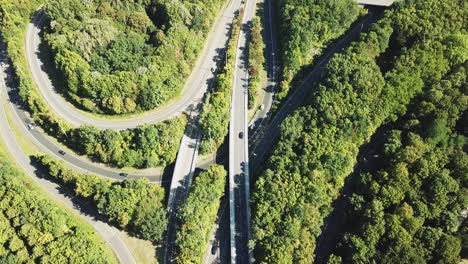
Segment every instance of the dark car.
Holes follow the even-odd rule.
[[[244,162],[241,163],[241,168],[243,173],[242,173],[243,175],[241,176],[244,176],[244,174],[247,174],[249,170],[248,164]]]
[[[214,245],[213,246],[211,250],[212,255],[215,255],[217,253],[218,247],[216,244]]]
[[[122,173],[124,172],[120,173],[119,172],[119,176],[127,178],[125,177],[128,177],[128,174],[126,173]]]
[[[239,138],[242,139],[243,139],[244,135],[244,133],[242,132],[239,133]]]
[[[62,155],[65,155],[67,153],[65,151],[61,150],[59,150],[58,153]]]

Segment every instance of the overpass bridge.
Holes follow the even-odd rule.
[[[383,6],[387,7],[391,5],[392,5],[395,0],[357,0],[358,4],[363,5],[381,6]]]

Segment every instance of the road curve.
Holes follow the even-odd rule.
[[[60,186],[47,180],[40,178],[36,175],[36,168],[31,165],[28,155],[24,153],[16,140],[15,136],[12,131],[6,115],[3,103],[6,97],[6,75],[7,65],[5,59],[4,46],[0,51],[0,78],[0,103],[0,134],[6,147],[8,152],[15,158],[17,164],[39,185],[56,199],[64,204],[69,208],[84,218],[87,222],[93,226],[111,248],[121,263],[136,263],[135,259],[127,247],[118,234],[118,230],[104,222],[97,219],[93,215],[84,214],[76,209],[76,205],[72,202],[73,201],[60,191]]]
[[[54,156],[54,158],[65,161],[69,166],[80,172],[96,174],[113,180],[122,180],[123,178],[119,175],[120,171],[117,169],[107,167],[101,164],[97,164],[77,155],[72,151],[68,151],[66,155],[61,155],[57,152],[62,149],[57,143],[38,128],[31,130],[27,129],[27,125],[33,122],[28,113],[21,105],[19,102],[18,89],[12,85],[5,85],[5,79],[2,79],[3,84],[0,88],[0,93],[5,95],[8,99],[8,108],[15,123],[21,131],[23,136],[24,136],[42,152],[49,155]],[[6,53],[6,49],[4,43],[0,39],[0,54],[1,72],[8,80],[12,80],[13,73],[8,61]],[[162,184],[162,177],[161,173],[146,174],[142,173],[130,173],[129,178],[137,179],[143,177],[147,178],[152,182],[159,184]]]
[[[107,120],[94,117],[76,108],[70,103],[66,101],[60,93],[54,88],[50,79],[44,69],[43,64],[39,59],[40,27],[42,21],[44,17],[44,12],[40,10],[28,26],[25,41],[27,59],[33,79],[39,89],[40,93],[51,109],[60,117],[76,126],[88,124],[104,129],[107,128],[119,130],[134,128],[142,124],[159,122],[176,116],[183,112],[194,102],[194,98],[199,98],[205,93],[207,80],[213,77],[211,69],[216,65],[215,59],[219,48],[224,48],[220,43],[224,44],[228,37],[225,33],[225,24],[231,22],[232,18],[230,10],[225,10],[224,13],[215,20],[206,40],[204,47],[198,58],[196,63],[181,92],[181,97],[158,109],[137,115],[133,117],[125,117],[118,119],[115,117]]]

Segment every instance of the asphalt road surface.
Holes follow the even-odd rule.
[[[111,168],[104,165],[91,162],[91,161],[77,155],[71,151],[66,151],[65,155],[58,154],[60,150],[63,150],[52,138],[48,136],[38,127],[36,127],[32,130],[28,128],[28,124],[32,124],[33,121],[30,117],[28,112],[23,108],[19,98],[17,87],[11,82],[6,82],[9,84],[1,86],[1,91],[8,99],[8,107],[12,118],[21,131],[21,135],[26,137],[30,143],[34,145],[42,152],[52,156],[57,159],[65,161],[70,167],[80,172],[96,174],[113,180],[123,180],[124,178],[118,174],[122,173],[117,169]],[[152,182],[160,184],[162,183],[162,173],[154,173],[150,174],[138,173],[129,173],[128,178],[132,178],[135,179],[143,177],[147,178]],[[12,80],[13,73],[11,67],[7,67],[9,64],[5,52],[5,48],[4,44],[0,44],[1,59],[3,62],[3,74],[10,80]]]
[[[190,106],[190,117],[184,134],[182,138],[175,165],[170,187],[168,199],[168,204],[169,220],[164,257],[164,263],[173,263],[176,255],[176,242],[175,227],[177,220],[177,210],[186,197],[191,186],[194,172],[197,163],[199,146],[201,135],[198,120],[201,108],[204,92],[192,99],[193,105]],[[217,68],[219,61],[217,58],[224,57],[225,48],[229,39],[231,26],[233,19],[241,4],[241,0],[231,0],[223,12],[222,16],[218,19],[214,35],[220,36],[215,43],[208,58],[211,60],[208,63],[212,69]],[[210,71],[199,89],[206,92],[213,80],[213,72]]]
[[[181,146],[178,153],[169,191],[167,207],[169,218],[166,240],[166,245],[164,253],[164,263],[173,263],[176,256],[176,228],[178,208],[186,198],[189,190],[191,186],[195,169],[195,165],[197,164],[199,144],[200,143],[201,135],[198,125],[197,119],[198,115],[198,109],[195,109],[190,116],[189,124],[186,129],[181,142]]]
[[[5,52],[5,48],[3,43],[0,43],[0,99],[1,103],[0,108],[0,134],[4,143],[7,147],[7,151],[11,153],[11,156],[15,158],[17,164],[40,186],[57,200],[64,204],[86,220],[89,224],[90,223],[112,249],[121,263],[137,263],[129,250],[118,234],[119,231],[115,228],[98,219],[91,215],[86,214],[76,209],[76,204],[68,197],[62,191],[60,186],[45,179],[38,177],[36,173],[36,168],[31,165],[29,156],[23,152],[17,141],[8,121],[5,111],[4,101],[6,100],[7,83],[9,83],[7,73],[9,70],[9,66]]]
[[[267,71],[267,86],[264,88],[265,92],[262,101],[263,109],[260,109],[256,112],[254,117],[249,124],[250,129],[260,127],[267,122],[270,116],[270,112],[273,102],[275,93],[277,89],[277,79],[278,75],[277,72],[279,68],[278,63],[278,43],[277,32],[272,4],[272,0],[267,0],[263,1],[257,1],[257,3],[263,2],[263,24],[264,32],[263,37],[265,41],[266,73]]]
[[[243,20],[237,46],[231,107],[231,115],[229,137],[229,190],[230,224],[231,263],[251,263],[251,251],[248,247],[248,243],[250,238],[250,193],[248,142],[248,84],[247,53],[248,41],[250,37],[250,26],[256,10],[256,0],[247,0],[245,4]]]
[[[113,120],[106,120],[96,119],[82,113],[65,101],[60,94],[56,93],[47,75],[42,69],[37,53],[39,38],[39,30],[38,23],[33,23],[29,26],[26,40],[27,48],[27,57],[35,80],[42,94],[53,110],[63,118],[75,125],[90,124],[103,128],[123,129],[135,127],[140,124],[158,122],[181,113],[206,91],[208,81],[212,76],[212,70],[217,49],[214,45],[222,45],[226,42],[219,40],[228,37],[219,32],[224,32],[225,24],[219,21],[232,20],[230,16],[222,16],[209,36],[204,49],[182,92],[182,97],[168,105],[159,109],[131,119]],[[234,236],[234,247],[231,252],[233,257],[233,262],[244,263],[249,263],[250,259],[247,244],[249,237],[249,184],[248,169],[249,165],[247,117],[247,81],[248,77],[245,65],[247,31],[240,36],[236,61],[234,88],[232,99],[232,116],[230,128],[230,179],[229,183],[234,204],[230,204],[230,214],[234,219],[234,227],[230,226]],[[259,142],[255,142],[252,160],[252,164],[257,165],[264,157],[279,136],[279,127],[283,120],[296,109],[305,102],[307,96],[311,91],[310,87],[318,80],[323,69],[333,54],[348,46],[354,40],[358,38],[360,32],[365,29],[378,18],[378,12],[372,12],[354,25],[350,31],[325,53],[303,83],[299,86],[282,106],[264,131]],[[59,149],[53,142],[37,130],[33,131],[27,129],[26,125],[31,122],[27,114],[14,103],[16,91],[10,87],[2,86],[0,92],[3,98],[7,93],[11,101],[7,104],[12,110],[13,117],[31,140],[42,150],[63,160],[79,170],[98,174],[112,178],[121,179],[117,171],[100,167],[69,154],[62,156],[57,154]],[[15,149],[13,139],[7,137],[6,131],[10,128],[3,123],[4,109],[2,108],[2,117],[0,131],[7,142],[9,150]],[[255,1],[248,0],[245,12],[244,23],[250,21],[255,11]],[[26,169],[29,164],[29,159],[16,143],[17,149],[25,158],[21,166]],[[270,103],[268,98],[263,101],[266,109],[262,116],[267,117]],[[267,53],[274,57],[274,43],[269,49],[267,44]],[[20,163],[22,158],[20,153],[13,153]],[[152,181],[160,181],[160,176],[150,176]],[[36,22],[41,19],[41,13],[39,13]],[[124,261],[125,264],[133,261]],[[243,138],[238,134],[242,132]],[[10,136],[14,136],[10,130]],[[270,78],[274,82],[275,78]]]
[[[249,136],[249,142],[259,134],[261,134],[261,128],[263,124],[267,124],[271,114],[270,112],[277,85],[277,72],[279,68],[278,61],[276,57],[278,53],[278,39],[275,21],[275,15],[272,8],[272,0],[257,1],[258,5],[263,2],[263,16],[264,36],[266,47],[265,51],[266,59],[266,66],[268,81],[265,90],[263,101],[264,109],[258,111],[249,126],[249,131],[252,136]],[[226,207],[226,210],[220,209],[223,213],[219,214],[219,225],[217,225],[208,246],[204,261],[204,264],[225,263],[229,260],[229,256],[224,257],[230,253],[230,244],[228,240],[230,235],[229,228],[229,212]],[[222,163],[226,162],[225,157],[225,153],[223,152],[218,155],[218,161]],[[222,201],[228,206],[228,197]],[[198,166],[206,167],[205,163]],[[212,252],[213,248],[217,250]]]

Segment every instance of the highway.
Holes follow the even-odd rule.
[[[249,125],[249,135],[248,140],[252,143],[252,139],[261,134],[261,127],[266,124],[271,116],[270,111],[276,90],[278,73],[277,72],[279,68],[277,56],[278,52],[278,39],[275,21],[275,15],[272,9],[272,0],[257,1],[258,4],[264,4],[261,15],[263,15],[264,37],[266,46],[265,49],[267,78],[267,83],[262,101],[264,106],[263,110],[258,110]],[[229,224],[228,200],[227,197],[222,202],[222,207],[218,221],[219,222],[214,231],[205,255],[204,264],[220,263],[224,263],[229,260],[229,256],[224,256],[230,254],[230,244],[228,240],[230,235]],[[221,151],[218,156],[218,163],[223,164],[227,162],[226,152]],[[206,162],[197,164],[199,168],[204,168],[207,166]],[[217,251],[212,252],[214,246]],[[224,210],[224,203],[226,206],[226,210]]]
[[[219,50],[224,49],[228,38],[227,30],[232,20],[234,11],[238,9],[239,1],[230,1],[220,17],[216,19],[212,30],[208,35],[204,48],[184,88],[184,96],[166,108],[158,110],[151,115],[144,115],[144,119],[136,118],[129,120],[108,120],[94,119],[75,108],[56,92],[47,74],[43,69],[43,65],[38,56],[40,26],[40,22],[44,14],[39,12],[32,23],[28,25],[26,40],[26,52],[33,78],[46,101],[55,110],[66,115],[65,119],[74,125],[91,124],[101,128],[108,128],[121,129],[130,128],[151,121],[147,118],[157,118],[150,122],[160,121],[169,118],[167,110],[178,115],[200,101],[208,87],[209,82],[213,77],[212,70],[215,66]],[[115,180],[122,180],[119,170],[101,164],[97,164],[77,155],[70,150],[66,155],[61,155],[57,152],[62,149],[55,141],[44,133],[38,127],[33,131],[27,130],[25,134],[41,151],[67,163],[71,167],[79,171],[91,173]],[[17,122],[25,127],[32,122],[27,111],[22,108],[17,95],[17,90],[8,89],[8,94],[13,115]],[[162,173],[151,173],[138,172],[129,174],[129,178],[137,178],[144,177],[155,183],[162,184]]]
[[[181,146],[178,154],[169,190],[167,208],[169,219],[166,240],[166,245],[164,253],[164,263],[173,263],[176,256],[176,236],[177,210],[185,199],[191,186],[195,169],[196,163],[197,165],[199,145],[201,137],[201,133],[197,121],[200,107],[196,107],[191,113],[189,123],[181,141]]]
[[[363,5],[381,6],[383,6],[387,7],[392,5],[395,0],[357,0],[358,4]]]
[[[209,34],[203,51],[197,62],[196,66],[186,83],[187,84],[183,91],[184,95],[177,101],[166,107],[140,117],[126,120],[104,120],[92,118],[76,109],[62,98],[60,94],[56,93],[49,78],[44,70],[38,55],[40,26],[44,14],[40,11],[28,27],[26,39],[26,48],[27,58],[34,80],[47,103],[63,118],[74,125],[91,124],[101,128],[125,129],[135,127],[140,124],[160,121],[180,113],[195,102],[200,102],[208,86],[208,82],[213,76],[212,70],[216,64],[216,60],[219,50],[224,50],[228,37],[228,29],[237,10],[240,5],[240,0],[231,0],[223,14],[215,21],[213,29]],[[71,167],[81,172],[87,172],[118,180],[123,179],[119,175],[119,171],[97,165],[68,151],[66,155],[57,154],[61,148],[54,140],[45,135],[39,128],[32,130],[27,129],[27,125],[32,122],[27,112],[22,108],[17,95],[18,91],[9,87],[5,87],[5,94],[8,94],[10,100],[8,104],[13,114],[14,122],[20,126],[24,135],[41,151],[67,163]],[[175,179],[193,173],[193,167],[187,165],[186,158],[178,158],[175,171]],[[190,151],[196,152],[199,146],[192,148],[193,138],[188,139],[184,136],[179,153],[186,157],[191,157],[196,161],[196,154],[191,156]],[[130,174],[129,178],[145,177],[156,183],[161,183],[161,175],[144,175]],[[172,206],[176,206],[180,202],[171,202]]]
[[[319,77],[329,59],[336,53],[349,46],[351,42],[357,39],[361,31],[366,29],[379,18],[381,12],[370,10],[370,13],[358,22],[341,38],[330,48],[326,50],[325,54],[318,61],[315,68],[308,76],[299,88],[292,94],[290,99],[283,104],[273,117],[270,111],[271,104],[274,99],[274,95],[278,81],[278,72],[279,68],[276,54],[278,54],[278,39],[276,25],[271,21],[275,21],[275,14],[272,10],[272,5],[271,0],[266,0],[264,7],[264,35],[266,42],[266,58],[268,82],[265,95],[263,101],[265,108],[261,113],[256,115],[253,122],[249,125],[252,136],[247,139],[254,150],[250,154],[250,165],[251,169],[258,169],[261,162],[271,147],[275,144],[276,140],[279,135],[279,125],[284,119],[284,117],[288,115],[303,104],[312,91],[310,87]],[[249,219],[245,221],[242,226],[237,215],[242,217],[247,215],[245,208],[249,210],[245,201],[248,199],[234,201],[234,197],[245,197],[245,185],[239,186],[243,183],[242,179],[236,179],[232,185],[234,190],[230,192],[230,203],[235,204],[229,208],[234,208],[234,213],[220,215],[226,217],[231,216],[225,221],[221,218],[220,223],[227,222],[225,227],[229,233],[234,233],[238,230],[243,231],[248,230]],[[209,249],[211,249],[215,244],[220,245],[214,256],[210,250],[207,250],[204,264],[219,263],[225,259],[222,256],[224,250],[229,251],[231,255],[237,254],[237,258],[231,259],[231,262],[248,263],[240,261],[246,261],[247,257],[245,253],[242,260],[239,257],[239,250],[237,247],[240,234],[231,237],[230,244],[224,248],[223,243],[219,241],[224,238],[223,226],[218,226],[216,238],[210,241]],[[233,136],[233,143],[230,136],[230,146],[239,149],[236,145],[236,133],[230,132]],[[223,163],[225,157],[219,157],[219,161]],[[298,102],[298,105],[292,104],[290,100]],[[237,168],[237,163],[234,161],[234,167]],[[246,83],[244,78],[240,83]],[[242,151],[237,150],[240,156]],[[233,164],[230,156],[230,164]],[[244,89],[237,86],[239,90]],[[234,222],[234,225],[227,225]],[[221,250],[221,260],[219,257]],[[244,195],[240,195],[244,191]],[[232,150],[228,153],[233,153]],[[237,239],[233,241],[232,238]]]
[[[250,32],[250,26],[256,10],[256,0],[247,0],[245,4],[244,13],[239,37],[237,45],[236,58],[234,69],[234,76],[231,106],[231,114],[229,136],[229,192],[230,226],[230,248],[231,263],[251,263],[251,259],[252,253],[248,246],[248,242],[250,239],[250,193],[248,142],[248,78],[247,51]]]
[[[15,158],[16,162],[32,179],[55,199],[66,206],[93,226],[94,228],[112,249],[118,260],[122,263],[136,263],[136,262],[130,251],[119,236],[119,230],[96,218],[92,215],[86,214],[75,208],[78,206],[62,191],[60,186],[52,182],[42,178],[36,174],[36,168],[32,166],[28,155],[24,153],[18,143],[9,123],[5,112],[4,103],[6,101],[7,85],[10,86],[9,78],[8,72],[11,70],[5,52],[4,44],[0,39],[0,100],[2,105],[0,107],[0,133],[2,140],[7,147],[7,151],[11,153],[11,156]]]
[[[357,23],[321,57],[305,80],[297,87],[271,119],[269,112],[272,103],[277,77],[276,53],[277,47],[272,26],[271,2],[266,0],[269,15],[265,14],[266,23],[265,32],[271,34],[267,43],[267,68],[269,80],[268,85],[269,89],[263,100],[264,110],[257,112],[254,124],[256,137],[250,140],[252,152],[249,160],[249,136],[247,113],[247,101],[248,73],[246,65],[246,49],[249,37],[248,26],[255,13],[255,0],[247,0],[242,24],[243,28],[238,40],[233,87],[229,140],[229,201],[230,247],[231,263],[251,263],[253,253],[247,248],[250,237],[250,211],[249,198],[250,186],[249,169],[258,169],[261,162],[280,135],[280,126],[284,119],[305,102],[312,91],[311,87],[319,78],[326,64],[335,53],[349,46],[351,42],[359,37],[359,33],[378,19],[380,12],[371,12]],[[133,128],[140,124],[158,122],[174,116],[184,111],[191,111],[191,120],[182,139],[169,195],[169,211],[172,212],[187,194],[197,159],[198,143],[200,135],[197,125],[199,103],[209,85],[209,81],[213,76],[212,70],[216,64],[217,50],[223,49],[228,38],[226,31],[233,17],[232,13],[240,4],[240,0],[231,0],[223,14],[215,23],[212,31],[192,73],[187,81],[180,98],[161,108],[132,118],[106,120],[93,117],[80,111],[67,102],[56,92],[42,66],[37,54],[40,29],[37,23],[31,23],[28,28],[26,43],[27,58],[30,65],[34,80],[46,101],[57,114],[74,125],[92,124],[100,128],[122,129]],[[115,179],[121,179],[118,171],[98,165],[72,154],[60,155],[56,143],[39,130],[28,130],[27,126],[31,121],[27,113],[17,105],[17,91],[14,87],[2,85],[0,92],[3,99],[7,93],[10,100],[8,106],[15,122],[21,127],[22,133],[42,151],[65,161],[72,167],[80,171],[92,173]],[[0,131],[3,138],[8,144],[8,148],[28,174],[36,180],[33,168],[29,168],[29,158],[19,147],[9,126],[4,124],[4,109],[2,106],[0,121]],[[133,257],[129,257],[127,253],[128,249],[117,240],[111,231],[101,228],[100,232],[109,243],[117,243],[112,246],[122,263],[134,263]],[[147,177],[153,182],[161,183],[161,175],[135,175],[131,174],[130,178]],[[41,22],[42,12],[35,17],[35,22]],[[173,254],[169,252],[168,263],[173,259]],[[5,51],[4,47],[0,47],[0,51]],[[180,188],[183,192],[175,192]],[[6,66],[6,60],[1,66]],[[95,228],[100,228],[95,222]]]
[[[175,232],[177,219],[177,210],[186,197],[191,186],[194,172],[197,164],[199,145],[201,137],[201,133],[198,122],[199,115],[202,108],[203,95],[208,89],[214,79],[214,71],[209,71],[204,78],[206,81],[201,84],[200,90],[205,91],[199,94],[195,97],[191,98],[193,103],[189,108],[189,120],[184,134],[182,138],[175,165],[169,191],[167,207],[168,207],[169,221],[164,254],[164,263],[173,263],[175,258],[176,240],[176,236]],[[233,19],[241,4],[241,0],[231,0],[228,4],[217,24],[214,35],[218,36],[222,36],[212,43],[213,48],[205,67],[215,69],[220,66],[217,58],[223,57],[230,34]]]

